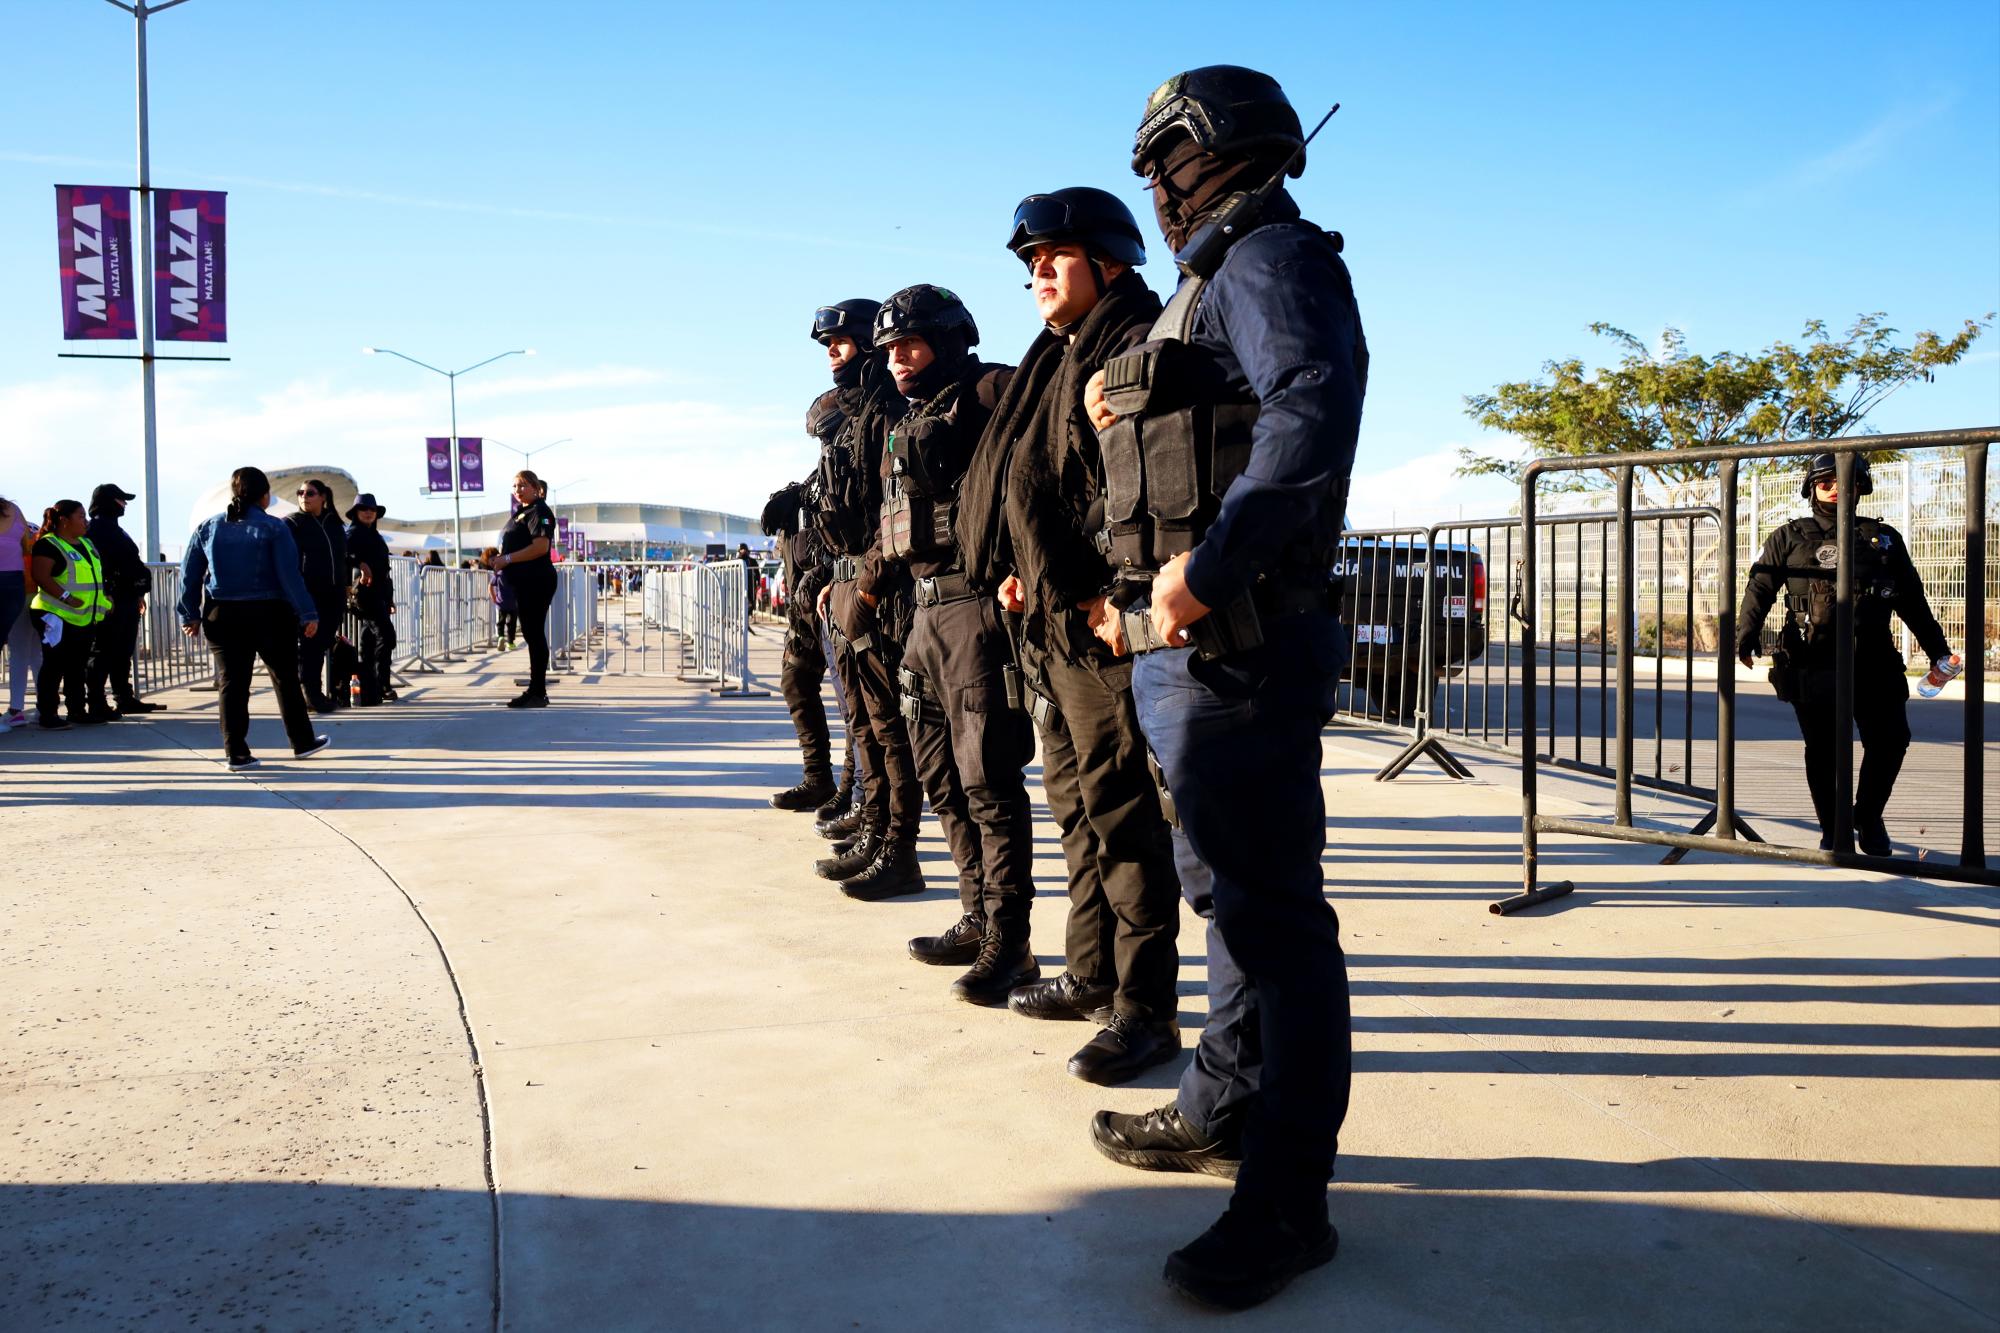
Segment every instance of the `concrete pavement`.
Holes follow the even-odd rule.
[[[1170,1098],[1177,1065],[1123,1089],[1092,1089],[1061,1070],[1087,1032],[951,1003],[946,972],[907,961],[902,942],[956,915],[944,848],[926,825],[931,890],[920,898],[856,905],[810,875],[810,822],[763,805],[796,771],[780,700],[725,700],[661,679],[566,677],[546,712],[501,711],[518,658],[417,679],[397,706],[337,718],[332,751],[236,777],[220,768],[212,702],[182,691],[150,722],[0,738],[0,821],[10,892],[0,949],[11,1000],[0,1060],[0,1327],[490,1328],[538,1329],[1200,1327],[1212,1317],[1175,1302],[1157,1279],[1165,1252],[1203,1229],[1227,1198],[1223,1182],[1128,1172],[1096,1156],[1083,1130],[1093,1109],[1139,1110]],[[1354,979],[1357,1077],[1334,1200],[1341,1257],[1235,1327],[1285,1329],[1993,1328],[2000,1319],[2000,910],[1977,890],[1701,859],[1662,873],[1637,847],[1554,840],[1544,868],[1580,890],[1539,913],[1502,920],[1483,910],[1518,878],[1518,805],[1511,791],[1418,773],[1377,785],[1378,746],[1340,729],[1327,734],[1328,892],[1341,914]],[[1036,939],[1045,969],[1060,968],[1063,874],[1052,827],[1039,825]],[[1190,1046],[1203,1013],[1201,932],[1183,925],[1182,1020]],[[253,703],[260,753],[284,753],[265,697]],[[775,679],[775,643],[760,636],[755,667]]]

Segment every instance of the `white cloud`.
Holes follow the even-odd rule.
[[[1947,94],[1921,104],[1896,106],[1851,138],[1826,151],[1799,162],[1778,175],[1746,191],[1745,202],[1756,204],[1795,202],[1799,196],[1821,190],[1863,172],[1887,158],[1897,144],[1949,110],[1958,101],[1956,94]]]
[[[1485,518],[1503,515],[1513,509],[1518,492],[1511,483],[1496,477],[1459,477],[1454,474],[1460,463],[1458,442],[1436,451],[1413,456],[1386,467],[1358,469],[1353,478],[1348,507],[1348,525],[1358,528],[1422,525],[1459,518]],[[1483,453],[1506,455],[1524,453],[1526,447],[1508,437],[1482,438],[1476,447]]]
[[[770,490],[807,470],[814,452],[796,411],[657,394],[607,402],[603,386],[657,387],[658,375],[614,366],[497,386],[492,402],[477,413],[476,433],[510,441],[574,440],[535,464],[558,484],[582,479],[564,500],[636,499],[754,514]],[[261,394],[246,391],[240,371],[191,367],[160,379],[158,425],[163,539],[176,546],[193,504],[238,465],[322,464],[343,468],[406,514],[448,514],[449,499],[420,501],[422,436],[445,431],[443,397],[425,375],[393,388],[345,389],[324,380],[300,379]],[[36,511],[59,497],[86,498],[93,485],[111,480],[139,492],[143,473],[137,376],[120,374],[116,381],[79,375],[0,386],[5,464],[0,470],[0,492]]]

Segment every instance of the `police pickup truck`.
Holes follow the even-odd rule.
[[[1436,683],[1458,674],[1486,651],[1487,576],[1484,558],[1474,545],[1438,545],[1433,553],[1430,629],[1432,668],[1426,680],[1422,664],[1425,593],[1424,542],[1421,536],[1349,536],[1344,540],[1332,574],[1343,583],[1343,627],[1348,637],[1350,656],[1346,677],[1366,699],[1355,698],[1351,710],[1393,723],[1413,723],[1422,700],[1434,698]]]

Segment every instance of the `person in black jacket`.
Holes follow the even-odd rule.
[[[331,491],[322,480],[310,479],[297,488],[298,509],[285,518],[299,551],[302,575],[319,615],[320,631],[313,637],[299,637],[299,674],[308,704],[315,712],[329,712],[336,707],[326,666],[337,628],[345,614],[348,565],[346,533],[335,517]]]
[[[1103,190],[1075,186],[1021,201],[1008,245],[1028,266],[1036,309],[1045,323],[1003,395],[960,495],[957,536],[968,578],[1019,620],[1018,647],[1027,708],[1041,729],[1044,792],[1068,861],[1070,902],[1063,975],[1019,988],[1008,997],[1011,1010],[1036,1019],[1093,1020],[1102,1028],[1068,1063],[1071,1075],[1100,1084],[1119,1084],[1181,1053],[1176,994],[1180,893],[1168,827],[1162,814],[1132,693],[1132,661],[1113,654],[1091,631],[1091,612],[1102,604],[1114,574],[1094,541],[1101,525],[1102,459],[1083,401],[1085,384],[1110,358],[1144,341],[1162,306],[1131,266],[1146,260],[1140,227],[1122,202]]]
[[[389,551],[376,526],[385,509],[372,493],[362,492],[346,513],[349,523],[346,533],[348,561],[358,580],[355,590],[354,608],[361,623],[360,662],[360,705],[375,706],[392,697],[392,656],[396,645],[394,593]]]
[[[119,524],[133,494],[109,483],[95,487],[90,503],[87,535],[102,559],[112,609],[92,639],[87,678],[90,711],[104,715],[135,716],[160,710],[160,705],[141,703],[134,686],[133,665],[146,598],[151,590],[151,575],[135,542]]]
[[[533,471],[521,470],[513,480],[514,511],[501,536],[499,554],[487,557],[487,567],[499,570],[518,607],[521,628],[528,647],[530,662],[530,683],[523,693],[507,703],[508,707],[518,709],[547,707],[547,673],[550,656],[547,618],[559,582],[549,554],[557,533],[556,519],[545,500],[546,486]]]
[[[1749,575],[1741,601],[1738,625],[1738,656],[1748,667],[1758,653],[1764,622],[1781,590],[1787,605],[1772,677],[1782,697],[1793,705],[1804,741],[1806,777],[1822,834],[1820,848],[1835,850],[1835,733],[1835,593],[1839,491],[1834,453],[1824,452],[1811,458],[1800,490],[1813,512],[1772,532]],[[1852,519],[1851,584],[1854,592],[1853,717],[1865,751],[1853,791],[1853,834],[1863,854],[1888,857],[1894,851],[1883,816],[1911,739],[1907,716],[1908,683],[1903,659],[1889,629],[1892,612],[1905,623],[1934,664],[1952,656],[1947,638],[1934,615],[1901,533],[1876,519],[1856,514]],[[1874,490],[1866,458],[1856,458],[1852,478],[1857,500]]]

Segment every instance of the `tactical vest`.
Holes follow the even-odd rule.
[[[816,523],[832,550],[855,555],[867,548],[874,524],[874,516],[868,512],[868,479],[866,471],[866,431],[871,409],[865,405],[844,420],[836,437],[821,449]]]
[[[1191,277],[1181,284],[1149,332],[1147,342],[1105,363],[1103,389],[1106,402],[1119,418],[1098,434],[1104,470],[1104,526],[1099,542],[1119,578],[1145,580],[1175,557],[1192,551],[1216,519],[1227,490],[1248,465],[1260,403],[1252,392],[1230,390],[1216,354],[1193,341],[1192,332],[1208,280]],[[1344,478],[1333,491],[1320,531],[1300,537],[1285,554],[1284,564],[1325,572],[1337,553],[1347,485]],[[1367,360],[1365,341],[1357,341],[1356,370],[1365,383]],[[1339,240],[1326,236],[1338,253]]]
[[[108,614],[112,603],[104,587],[101,562],[93,544],[85,537],[75,545],[49,534],[47,538],[64,554],[66,563],[57,580],[65,594],[80,599],[81,606],[73,608],[54,599],[38,589],[30,602],[33,609],[54,615],[71,626],[88,627],[101,622]]]
[[[937,474],[935,460],[928,458],[928,442],[941,432],[955,430],[955,423],[945,418],[966,386],[961,383],[947,387],[904,419],[890,435],[886,446],[891,472],[885,484],[880,523],[881,546],[886,556],[900,560],[949,558],[956,550],[954,529],[958,492],[963,475],[947,479]]]
[[[1788,523],[1793,552],[1804,551],[1810,563],[1804,566],[1787,559],[1785,584],[1786,622],[1781,635],[1807,647],[1832,634],[1836,620],[1838,543],[1812,518],[1801,518]],[[1900,591],[1888,572],[1887,553],[1894,547],[1894,539],[1876,519],[1855,515],[1852,521],[1854,538],[1850,576],[1857,612],[1868,597],[1894,603]]]

